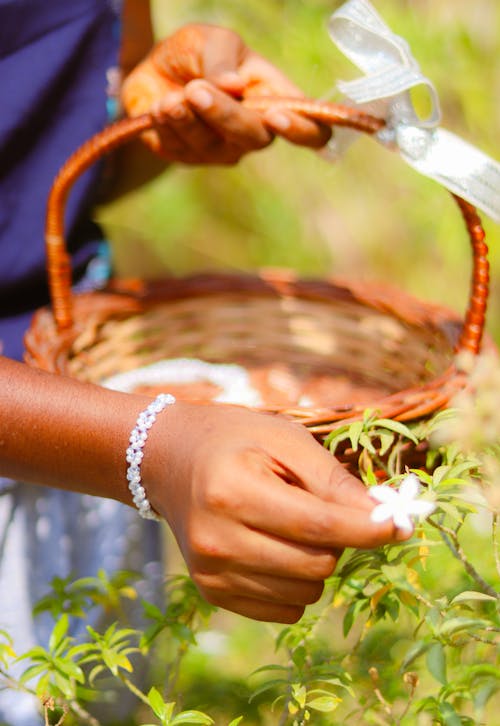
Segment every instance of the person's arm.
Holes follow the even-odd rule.
[[[100,192],[99,203],[107,204],[153,180],[165,171],[166,167],[165,161],[160,158],[138,139],[116,150],[108,161],[108,168],[104,187]],[[119,60],[122,79],[127,77],[135,67],[143,61],[154,45],[154,36],[150,4],[147,0],[124,0],[121,21],[121,35],[122,39]]]
[[[145,447],[142,468],[144,485],[154,509],[170,523],[195,583],[210,602],[256,619],[283,622],[297,621],[306,606],[320,596],[325,578],[333,572],[339,554],[345,546],[372,547],[409,535],[396,532],[392,523],[373,524],[368,513],[375,507],[362,483],[353,477],[302,427],[277,417],[227,405],[198,405],[178,402],[158,415]],[[137,416],[151,401],[146,397],[115,392],[54,374],[42,372],[0,357],[0,475],[114,499],[133,506],[127,486],[125,452]]]

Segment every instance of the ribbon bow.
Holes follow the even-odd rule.
[[[352,81],[340,81],[337,86],[351,101],[386,120],[386,127],[376,135],[378,140],[385,145],[397,149],[405,161],[420,173],[437,181],[445,187],[475,205],[496,221],[500,223],[500,164],[456,135],[439,127],[441,115],[438,95],[434,86],[422,73],[405,40],[391,31],[368,0],[349,0],[331,16],[328,27],[331,39],[343,53],[366,74],[360,78]],[[422,119],[416,112],[410,91],[417,86],[424,86],[430,102],[430,113]]]

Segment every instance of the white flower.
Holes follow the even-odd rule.
[[[381,503],[375,507],[370,516],[373,522],[383,522],[392,518],[396,527],[402,530],[413,531],[411,516],[428,517],[434,510],[436,505],[431,502],[417,499],[420,492],[420,482],[415,474],[410,474],[403,479],[398,490],[386,485],[373,486],[368,490],[371,497]]]

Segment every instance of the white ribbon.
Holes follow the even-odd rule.
[[[339,49],[366,74],[357,80],[339,82],[338,87],[351,102],[386,120],[386,127],[376,136],[383,145],[397,148],[406,162],[422,174],[433,179],[479,208],[500,223],[500,164],[454,134],[438,127],[441,116],[436,88],[422,73],[405,40],[392,32],[367,0],[349,0],[331,16],[329,23],[330,36]],[[415,110],[410,91],[419,85],[426,90],[430,104],[430,112],[426,118],[421,118]],[[331,153],[338,154],[334,139]]]

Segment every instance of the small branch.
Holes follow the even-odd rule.
[[[127,688],[139,699],[145,704],[150,706],[149,700],[145,694],[131,681],[121,672],[123,671],[118,671],[118,677]]]
[[[57,706],[53,697],[48,697],[43,701],[44,715],[44,726],[50,726],[49,715],[49,711],[54,711]],[[54,726],[62,726],[63,723],[70,708],[64,703],[61,707],[63,712],[61,716],[57,722]]]
[[[454,556],[457,559],[462,563],[466,571],[484,593],[488,594],[500,601],[500,594],[488,583],[484,579],[470,563],[460,543],[455,531],[429,518],[428,523],[439,531],[444,535],[443,539]]]
[[[289,682],[284,704],[278,724],[278,726],[285,726],[288,720],[289,714],[289,706],[292,700],[292,690],[291,683]],[[291,680],[292,671],[293,667],[292,650],[289,648],[287,648],[289,659],[288,663],[289,673],[289,679]]]
[[[494,646],[498,645],[499,641],[499,639],[497,638],[490,640],[473,633],[469,633],[469,636],[473,639],[484,644],[491,645],[489,646]]]
[[[185,641],[179,645],[175,657],[170,665],[164,697],[168,700],[173,694],[179,678],[182,662],[191,645]],[[184,622],[189,628],[193,629],[193,625],[197,612],[196,607],[193,607],[185,616]]]
[[[289,688],[281,714],[278,726],[285,726],[288,720],[289,714],[289,706],[292,699],[291,688]]]
[[[0,668],[0,676],[5,679],[6,685],[8,688],[32,695],[36,697],[37,695],[35,690],[21,683],[10,675],[4,669]]]
[[[387,715],[393,718],[393,715],[391,705],[387,702],[379,688],[378,684],[379,676],[377,669],[374,667],[369,668],[369,675],[373,685],[374,693],[377,699],[382,706]]]
[[[411,593],[415,599],[422,603],[423,604],[429,609],[431,609],[435,607],[435,606],[431,601],[426,598],[420,593],[417,591],[413,591],[412,589]],[[445,612],[444,610],[439,609],[440,614],[444,617]],[[420,623],[418,627],[420,627]]]
[[[77,702],[77,701],[73,700],[69,702],[69,706],[71,711],[78,716],[79,720],[79,724],[88,724],[88,726],[101,726],[101,723],[85,709]]]
[[[404,682],[410,686],[410,690],[407,702],[404,709],[397,719],[395,725],[400,726],[400,725],[407,714],[413,702],[418,684],[418,676],[414,673],[404,673]]]

